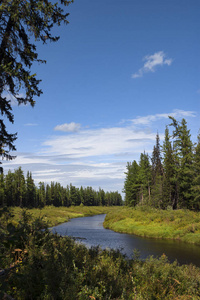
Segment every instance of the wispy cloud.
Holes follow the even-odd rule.
[[[22,165],[24,172],[31,171],[36,184],[41,181],[48,183],[52,181],[59,182],[64,186],[71,183],[77,186],[92,186],[97,190],[100,186],[106,191],[113,190],[117,190],[121,192],[123,188],[127,161],[139,160],[140,154],[144,151],[150,155],[155,144],[155,139],[157,131],[159,128],[160,139],[163,140],[164,136],[165,123],[169,124],[168,117],[170,115],[178,119],[185,117],[195,117],[195,112],[175,109],[171,112],[144,116],[139,116],[117,127],[88,129],[84,128],[78,132],[56,136],[46,139],[41,146],[40,152],[34,153],[16,153],[17,157],[14,161],[4,161],[4,170],[15,169]]]
[[[149,142],[149,138],[151,141],[155,139],[155,133],[147,133],[142,130],[135,130],[131,127],[114,127],[110,128],[105,128],[95,129],[83,130],[78,133],[69,135],[60,136],[56,136],[49,139],[44,142],[44,153],[60,155],[66,154],[72,158],[89,157],[111,155],[116,154],[120,152],[129,152],[140,151],[142,142],[143,146],[144,145]],[[142,141],[141,142],[138,150],[138,140]],[[133,142],[135,139],[135,143]]]
[[[148,55],[143,58],[143,59],[145,62],[142,68],[139,69],[137,73],[132,74],[132,78],[136,78],[141,77],[146,73],[151,72],[155,72],[155,69],[159,66],[168,65],[169,67],[172,63],[172,59],[168,58],[166,58],[166,54],[162,51],[158,51],[160,52],[157,52],[152,55]]]
[[[70,132],[78,132],[80,130],[81,126],[79,123],[71,122],[72,123],[67,123],[59,125],[57,125],[54,129],[55,131]]]
[[[148,125],[153,122],[163,119],[168,119],[169,116],[171,116],[175,118],[195,117],[196,115],[197,114],[193,111],[187,111],[176,109],[172,111],[173,112],[159,114],[151,115],[149,115],[142,117],[139,116],[134,119],[131,120],[132,124],[137,125]]]
[[[34,123],[27,123],[23,125],[26,126],[31,126],[29,127],[34,126],[38,126],[38,124]]]

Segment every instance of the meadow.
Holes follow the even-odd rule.
[[[45,206],[45,207],[41,209],[37,208],[27,209],[25,210],[33,216],[33,218],[43,218],[44,221],[48,223],[49,226],[55,226],[62,223],[66,222],[73,218],[89,216],[101,214],[105,214],[111,211],[114,211],[119,208],[113,207],[91,206],[87,206],[82,205],[78,206],[73,206],[67,207],[59,206],[61,207],[49,206]],[[12,210],[14,216],[13,221],[16,225],[19,222],[23,211],[23,209],[19,207],[13,207]]]
[[[127,207],[122,207],[117,210],[110,211],[106,216],[104,223],[104,227],[111,229],[117,232],[133,234],[143,237],[160,238],[165,239],[169,239],[180,240],[189,243],[200,245],[200,213],[182,209],[176,210],[161,210],[149,207],[144,206],[140,206],[135,208]]]

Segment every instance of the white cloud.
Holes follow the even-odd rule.
[[[150,155],[155,144],[155,139],[157,131],[159,128],[160,139],[163,140],[164,134],[165,125],[165,121],[169,124],[168,116],[170,115],[176,118],[189,117],[195,117],[195,112],[191,111],[185,111],[176,109],[171,112],[139,117],[129,120],[128,124],[123,123],[118,127],[104,128],[86,129],[73,133],[60,136],[53,136],[45,141],[42,146],[43,148],[37,153],[16,153],[17,157],[14,161],[4,161],[3,166],[5,171],[9,169],[16,169],[21,165],[25,175],[28,170],[31,171],[36,184],[41,181],[46,183],[57,182],[64,186],[71,183],[77,187],[84,186],[91,186],[95,189],[102,188],[106,191],[113,191],[117,190],[121,192],[123,188],[127,161],[139,160],[140,154],[144,151]]]
[[[197,116],[195,115],[197,114],[193,111],[187,111],[176,109],[172,111],[174,112],[160,114],[150,115],[149,115],[142,117],[136,117],[136,118],[131,120],[133,125],[148,125],[153,122],[156,121],[163,119],[168,119],[169,116],[171,116],[175,118],[193,117]]]
[[[79,123],[78,123],[70,122],[72,123],[67,123],[59,125],[58,125],[53,129],[56,131],[71,132],[78,132],[80,130],[81,126]]]
[[[155,72],[156,67],[166,65],[170,66],[172,63],[172,59],[168,59],[164,57],[166,57],[166,54],[162,51],[158,51],[160,52],[157,52],[152,55],[148,55],[143,58],[143,59],[145,62],[142,68],[139,69],[138,72],[134,73],[132,76],[132,78],[135,78],[142,77],[144,73],[153,72]]]
[[[18,101],[16,99],[12,94],[7,93],[2,96],[6,97],[7,100],[10,101],[11,106],[15,106],[18,105]],[[24,97],[24,95],[25,94],[21,93],[16,96],[18,97]]]
[[[26,123],[28,124],[24,124],[24,126],[38,126],[38,124],[34,123]]]
[[[79,158],[95,156],[102,156],[113,155],[118,154],[122,152],[130,152],[140,151],[139,147],[140,148],[142,144],[144,145],[155,139],[155,133],[146,133],[145,131],[141,131],[135,130],[131,127],[114,127],[112,128],[107,128],[84,130],[78,133],[69,135],[61,136],[56,136],[44,142],[45,150],[44,148],[44,153],[60,155],[67,155],[72,158]],[[143,143],[138,143],[139,139]]]

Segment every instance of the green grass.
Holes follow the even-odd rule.
[[[26,300],[26,299],[49,300],[87,300],[91,299],[96,300],[145,300],[200,299],[200,268],[190,265],[179,266],[175,261],[172,265],[168,262],[167,258],[164,254],[158,259],[151,257],[143,261],[139,259],[136,251],[132,260],[130,260],[118,251],[112,250],[102,250],[98,247],[94,247],[87,249],[84,245],[77,243],[72,239],[68,237],[61,237],[52,233],[47,230],[47,224],[40,219],[34,219],[28,212],[23,212],[20,222],[14,227],[9,223],[2,224],[1,232],[2,242],[0,245],[0,266],[6,271],[1,275],[0,286],[0,299],[8,299],[7,295],[15,299]],[[120,209],[125,213],[131,214],[133,210]],[[46,229],[41,232],[41,228]],[[6,217],[6,213],[2,218]]]
[[[112,211],[108,213],[104,222],[104,227],[114,230],[114,231],[139,235],[137,236],[156,238],[171,239],[180,240],[189,243],[200,245],[200,213],[187,210],[174,210],[166,211],[144,207],[133,208],[127,207],[123,207],[116,211]]]
[[[160,210],[147,207],[139,207],[135,208],[127,207],[103,207],[73,206],[68,208],[62,207],[47,206],[41,209],[32,209],[28,210],[34,218],[43,217],[44,221],[48,222],[49,226],[54,226],[68,221],[69,219],[100,214],[107,214],[104,224],[104,227],[113,230],[117,232],[133,234],[144,237],[145,237],[180,240],[189,243],[200,245],[200,213],[187,210]],[[16,225],[20,220],[22,213],[22,208],[16,207],[12,209],[15,216],[13,221]]]
[[[27,210],[34,218],[43,217],[44,221],[48,222],[49,226],[53,226],[66,222],[70,219],[79,217],[90,216],[99,214],[103,214],[107,213],[111,211],[116,211],[120,208],[118,207],[105,207],[95,206],[97,207],[91,206],[72,206],[68,208],[67,207],[63,207],[45,206],[44,208],[40,209],[32,208],[34,209],[27,209]],[[19,222],[22,214],[22,209],[18,207],[13,207],[15,208],[12,208],[14,216],[14,218],[13,222],[16,224]]]

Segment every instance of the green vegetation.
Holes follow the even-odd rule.
[[[9,171],[7,175],[0,174],[0,207],[9,206],[15,206],[33,208],[41,208],[47,205],[53,205],[57,207],[63,206],[68,207],[72,205],[79,206],[79,205],[92,206],[103,206],[122,205],[122,196],[117,192],[105,192],[100,187],[98,191],[96,191],[91,187],[83,188],[84,187],[77,188],[71,184],[66,187],[61,186],[61,184],[56,182],[51,182],[51,185],[43,183],[45,182],[40,182],[38,187],[35,184],[31,172],[27,172],[26,179],[21,168],[21,166],[13,172]]]
[[[119,209],[119,207],[111,207],[93,206],[89,207],[81,205],[79,206],[63,207],[45,206],[45,207],[41,209],[35,208],[27,210],[26,211],[31,214],[34,219],[37,218],[42,218],[47,224],[48,222],[48,226],[53,226],[66,222],[70,219],[80,217],[96,215],[101,214],[105,214],[111,211],[115,211]],[[13,207],[12,210],[11,210],[14,216],[12,220],[13,220],[14,224],[16,224],[20,221],[22,214],[24,210],[19,207]]]
[[[187,210],[162,210],[153,208],[146,206],[143,206],[134,208],[130,207],[123,207],[119,209],[114,211],[110,211],[106,216],[104,223],[104,227],[111,229],[118,232],[133,234],[144,237],[171,239],[180,240],[185,242],[192,243],[200,245],[200,213]]]
[[[192,210],[200,210],[200,134],[197,138],[197,144],[193,144],[191,140],[190,130],[187,129],[187,124],[185,118],[180,122],[176,121],[173,117],[169,117],[172,122],[170,125],[166,127],[163,145],[160,145],[159,133],[156,137],[156,144],[153,149],[151,158],[147,153],[141,153],[139,164],[135,161],[127,163],[127,171],[124,185],[125,199],[125,204],[129,206],[143,205],[147,205],[155,208],[166,209],[170,207],[174,209],[186,208]],[[172,132],[169,131],[169,126],[173,128]]]
[[[0,292],[1,290],[0,299],[6,294],[16,299],[68,299],[72,300],[101,299],[153,299],[200,299],[200,269],[192,265],[178,266],[176,262],[170,264],[164,255],[159,259],[150,258],[145,261],[138,260],[138,254],[134,252],[133,259],[129,260],[118,251],[110,250],[102,250],[97,247],[89,249],[82,245],[75,243],[72,239],[51,234],[47,229],[47,225],[42,218],[33,219],[30,214],[25,211],[22,212],[22,217],[17,225],[11,223],[12,219],[9,212],[5,208],[1,217],[0,230],[1,237],[0,252],[0,265],[3,270],[1,273]],[[41,231],[42,228],[46,230]]]

